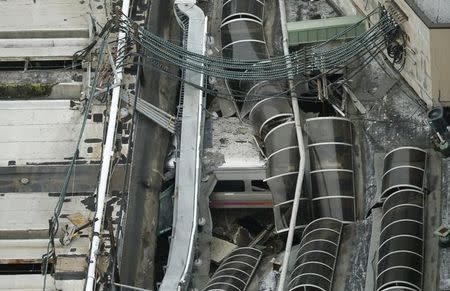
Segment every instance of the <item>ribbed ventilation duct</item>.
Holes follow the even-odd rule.
[[[413,147],[400,147],[389,152],[384,158],[384,173],[382,179],[383,216],[381,222],[380,243],[378,255],[377,275],[376,282],[378,291],[391,290],[396,289],[421,291],[423,282],[424,228],[424,209],[425,199],[423,191],[425,184],[425,174],[427,155],[424,150]]]
[[[299,161],[299,152],[294,125],[292,121],[293,117],[292,109],[288,99],[284,97],[269,97],[258,102],[245,102],[240,110],[241,118],[250,113],[249,117],[257,135],[266,143],[265,152],[268,159],[267,164],[267,183],[272,194],[274,209],[275,230],[279,233],[288,230],[298,173]],[[229,0],[224,2],[223,6],[221,32],[222,44],[222,53],[223,57],[247,60],[260,60],[267,59],[269,55],[264,37],[263,23],[264,7],[264,2],[259,0]],[[237,95],[279,96],[283,89],[280,84],[268,81],[257,82],[228,80],[227,85],[231,93]],[[309,201],[304,197],[300,204],[298,221],[299,227],[303,227],[309,222],[310,212]]]
[[[327,291],[331,290],[338,252],[343,225],[340,221],[330,218],[321,218],[312,222],[305,228],[295,262],[293,270],[290,277],[287,290],[294,290],[303,291],[307,290],[316,291]]]
[[[222,18],[222,22],[226,22],[228,20],[238,18],[252,18],[257,20],[262,23],[263,19],[264,7],[264,0],[226,0],[223,4]]]
[[[269,56],[264,36],[263,22],[264,10],[264,1],[256,0],[230,0],[224,1],[222,15],[221,33],[222,49],[222,56],[226,58],[245,60],[267,60]],[[280,85],[265,81],[256,82],[250,81],[225,80],[231,94],[242,96],[243,94],[262,95],[279,94],[282,90]],[[238,108],[237,104],[234,104],[239,111],[240,117],[245,117],[250,111],[252,104],[243,103],[242,108]]]
[[[422,191],[424,190],[426,160],[427,156],[425,151],[421,149],[413,147],[401,147],[391,151],[385,156],[384,163],[384,174],[382,178],[382,198],[387,198],[392,193],[400,189],[416,189]]]
[[[299,172],[299,150],[297,142],[295,125],[293,121],[293,113],[288,99],[279,97],[271,97],[263,100],[257,103],[252,109],[249,116],[250,120],[261,140],[263,140],[265,145],[265,154],[267,158],[266,181],[272,194],[275,228],[276,232],[280,233],[288,230],[294,198],[297,179]],[[300,199],[300,206],[297,219],[298,228],[305,227],[310,220],[310,201],[306,196]]]
[[[348,119],[336,117],[319,117],[306,120],[306,129],[309,141],[308,148],[310,159],[311,196],[312,200],[313,218],[328,217],[334,218],[345,222],[352,222],[356,220],[355,207],[355,197],[354,188],[352,123]]]
[[[380,244],[378,254],[377,277],[377,291],[388,290],[403,290],[422,290],[423,270],[423,261],[424,247],[423,243],[424,235],[424,195],[421,191],[410,189],[396,191],[386,199],[383,206],[383,214],[381,224]]]
[[[262,254],[260,250],[248,247],[243,247],[234,250],[231,254],[224,259],[205,287],[204,291],[210,291],[214,290],[221,291],[245,291],[260,261]]]

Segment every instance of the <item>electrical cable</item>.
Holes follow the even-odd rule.
[[[84,108],[84,115],[80,131],[72,158],[61,189],[58,201],[53,211],[53,215],[49,221],[49,240],[46,253],[43,257],[44,265],[44,277],[43,290],[45,291],[46,285],[46,280],[48,272],[48,267],[50,258],[55,258],[55,247],[54,240],[59,228],[59,223],[58,219],[60,215],[66,195],[69,184],[73,171],[75,165],[79,155],[79,149],[89,115],[93,103],[95,90],[99,77],[99,70],[97,70],[94,76],[92,90],[90,91],[90,95]],[[100,53],[97,64],[97,68],[103,67],[103,57],[106,46],[106,40],[109,35],[109,31],[104,37],[100,49]]]
[[[238,80],[255,81],[274,79],[282,79],[287,77],[291,72],[295,75],[303,74],[312,70],[321,70],[344,64],[351,58],[363,50],[365,45],[372,43],[375,39],[379,38],[396,29],[397,25],[393,19],[383,10],[381,11],[380,21],[363,34],[355,38],[341,47],[329,50],[326,49],[326,43],[293,53],[286,57],[275,57],[267,60],[257,61],[229,59],[199,55],[188,51],[179,46],[158,37],[142,28],[136,28],[133,24],[121,22],[120,29],[130,32],[133,30],[130,37],[132,41],[142,46],[146,55],[151,56],[182,68],[198,72],[213,77]],[[287,69],[285,65],[287,58],[293,65],[292,69]]]

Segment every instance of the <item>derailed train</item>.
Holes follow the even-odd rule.
[[[354,181],[354,142],[352,124],[348,118],[330,116],[306,119],[305,132],[307,139],[307,182],[303,185],[297,218],[296,229],[303,231],[300,244],[287,282],[287,290],[332,290],[337,259],[339,255],[339,247],[344,226],[356,221],[358,217]],[[383,213],[377,269],[376,290],[422,290],[423,258],[424,187],[427,154],[423,150],[410,147],[401,147],[390,152],[385,156],[382,184]],[[237,113],[242,119],[248,115],[256,135],[264,146],[264,153],[267,159],[266,180],[272,196],[275,231],[280,234],[288,231],[299,167],[300,158],[292,109],[282,84],[276,81],[253,82],[249,81],[227,81],[230,93],[241,97],[243,102],[234,104]],[[264,0],[224,0],[221,29],[223,57],[256,61],[270,59],[263,31]],[[254,248],[241,248],[232,252],[221,264],[204,290],[246,290],[262,256],[261,252]],[[257,102],[250,98],[255,95],[267,97]]]

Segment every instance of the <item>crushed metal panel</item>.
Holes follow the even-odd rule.
[[[210,169],[221,173],[217,178],[221,181],[228,170],[232,172],[241,169],[240,173],[244,175],[247,170],[251,176],[253,172],[248,170],[255,169],[261,169],[263,173],[265,170],[265,163],[255,142],[253,135],[253,128],[249,125],[241,121],[236,117],[220,118],[209,120],[212,123],[210,129],[205,128],[206,136],[212,136],[209,148],[205,140],[204,158],[202,162]],[[265,174],[258,179],[264,179]],[[242,179],[248,177],[240,177]]]

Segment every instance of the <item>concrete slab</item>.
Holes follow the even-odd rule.
[[[5,0],[0,2],[0,61],[46,60],[54,60],[71,59],[75,52],[87,46],[90,41],[93,24],[91,17],[101,24],[105,24],[107,13],[103,2],[92,7],[91,1],[53,0],[40,1],[26,0]]]
[[[450,161],[448,158],[442,161],[442,176],[443,183],[441,201],[442,208],[441,217],[442,221],[440,222],[445,225],[450,225],[450,187]],[[450,290],[450,248],[442,248],[439,250],[440,272],[440,279],[439,290],[446,291]]]
[[[8,166],[12,160],[17,165],[24,165],[32,163],[55,162],[67,161],[73,154],[83,118],[81,111],[72,108],[70,100],[47,100],[27,101],[0,101],[0,136],[2,136],[0,143],[2,150],[0,154],[0,166]],[[89,160],[99,160],[101,156],[103,128],[103,106],[93,106],[91,118],[87,122],[80,149],[80,157]]]
[[[0,239],[3,231],[38,230],[48,230],[48,220],[52,215],[59,196],[51,195],[48,193],[3,193],[0,197]],[[88,200],[93,199],[91,194],[83,194],[85,195],[72,196],[68,196],[63,204],[62,217],[60,220],[61,226],[65,224],[73,225],[65,216],[75,213],[78,213],[88,219],[92,216],[89,208],[93,209]]]
[[[44,192],[59,193],[64,182],[66,174],[68,170],[69,165],[47,165],[28,166],[21,166],[17,167],[13,166],[4,167],[0,167],[0,193],[14,192],[21,193]],[[97,179],[100,168],[100,164],[77,164],[75,168],[74,174],[69,181],[70,186],[68,190],[73,193],[93,193],[97,184]],[[111,181],[109,188],[111,192],[122,190],[126,166],[122,164],[116,166],[111,177]],[[21,179],[26,178],[28,183],[22,183]]]
[[[42,262],[42,255],[46,253],[48,241],[48,239],[31,239],[29,240],[0,240],[0,263],[4,264],[12,260],[19,260],[23,262]],[[59,242],[55,242],[56,253],[59,255],[85,255],[88,253],[90,244],[89,242],[89,238],[77,238],[68,246],[62,246]]]
[[[89,7],[91,1],[53,0],[40,1],[26,0],[7,0],[0,3],[0,38],[32,38],[43,37],[47,38],[60,37],[89,37],[89,17],[88,13],[91,9]]]
[[[235,249],[237,248],[237,245],[231,243],[222,239],[214,237],[212,237],[211,242],[211,260],[216,263],[219,263]]]
[[[85,45],[68,46],[52,47],[18,47],[18,46],[10,48],[0,47],[0,61],[20,61],[24,60],[41,61],[64,60],[71,60],[74,53],[86,47],[90,43],[87,39],[83,42]]]
[[[364,291],[371,291],[376,290],[376,277],[377,271],[378,251],[380,236],[381,225],[382,209],[380,208],[376,208],[372,210],[372,232],[368,257],[368,261],[366,274],[365,287]]]
[[[0,276],[0,290],[9,290],[32,291],[42,291],[43,285],[43,280],[44,280],[42,275],[36,274],[38,275],[4,275]],[[47,284],[46,291],[55,291],[59,290],[70,291],[76,291],[83,290],[84,286],[84,280],[74,280],[54,281],[50,276],[47,279],[49,280]]]
[[[351,258],[354,254],[354,249],[353,244],[355,233],[356,228],[356,224],[345,225],[341,235],[341,239],[339,247],[338,255],[336,263],[336,266],[332,288],[333,291],[346,290],[345,287],[346,280],[342,280],[351,272]]]

